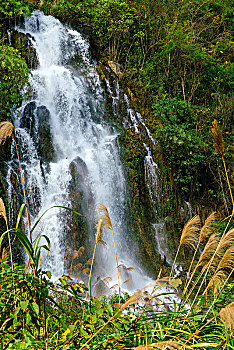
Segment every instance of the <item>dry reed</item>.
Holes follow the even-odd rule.
[[[220,130],[218,125],[218,121],[216,119],[212,122],[212,126],[211,131],[214,141],[214,146],[216,150],[220,153],[221,157],[223,157],[224,153],[224,145],[223,138],[221,130]]]
[[[216,257],[221,258],[216,250],[219,244],[219,240],[220,240],[219,236],[215,233],[216,234],[211,235],[206,245],[205,246],[201,255],[198,262],[198,267],[200,266],[204,268],[205,267],[207,266],[207,263],[209,263],[215,252],[216,252],[216,253]]]
[[[232,302],[224,308],[221,309],[219,313],[220,316],[223,321],[227,324],[228,328],[234,329],[234,302]]]
[[[161,342],[154,343],[147,345],[141,345],[137,347],[133,348],[133,350],[146,350],[150,349],[165,350],[192,350],[192,347],[189,346],[178,341],[159,341]]]
[[[194,248],[195,249],[197,242],[198,244],[200,225],[200,219],[198,215],[196,215],[187,222],[183,229],[180,241],[179,246],[184,245],[190,246]]]
[[[0,123],[0,145],[5,143],[8,137],[15,137],[14,127],[12,123],[8,121],[3,121],[5,122]]]
[[[174,270],[174,266],[180,249],[182,245],[193,247],[195,250],[197,244],[199,240],[200,219],[198,215],[196,215],[187,222],[183,229],[181,236],[180,241],[174,260],[170,274],[170,278],[172,275]]]
[[[216,272],[220,271],[218,270],[228,269],[232,268],[234,264],[234,248],[232,247],[228,249],[227,250],[223,257],[220,261],[217,267],[217,268]]]
[[[224,156],[224,143],[222,133],[220,129],[219,128],[217,119],[212,122],[212,126],[211,131],[214,141],[214,146],[220,155],[222,159],[225,172],[225,174],[228,185],[230,195],[232,204],[232,212],[231,216],[233,216],[234,212],[234,202],[232,192],[228,175],[225,161]]]
[[[220,270],[218,272],[214,274],[210,280],[206,289],[210,288],[212,289],[214,294],[216,294],[216,292],[220,290],[227,277],[227,275],[224,271]]]
[[[8,121],[5,121],[0,123],[0,145],[5,143],[5,142],[8,137],[12,137],[14,141],[15,147],[19,165],[21,179],[23,190],[24,198],[26,207],[26,211],[28,224],[29,234],[31,243],[32,245],[32,235],[31,230],[30,215],[29,213],[27,201],[25,187],[21,165],[18,149],[16,138],[15,131],[14,127],[12,123]]]
[[[7,225],[7,219],[5,206],[3,201],[1,197],[0,199],[0,217],[2,216],[4,219]]]
[[[215,221],[216,217],[216,212],[212,212],[207,218],[202,228],[201,229],[199,237],[199,243],[204,241],[212,232],[213,225]]]
[[[184,287],[183,294],[184,295],[193,277],[195,272],[198,265],[197,264],[193,271],[193,272],[188,280],[193,264],[195,258],[200,244],[202,242],[211,234],[212,230],[212,226],[215,220],[215,212],[212,212],[207,218],[205,221],[205,222],[200,231],[199,237],[198,239],[198,243],[195,250],[192,260],[190,264],[185,283]]]
[[[105,241],[103,239],[103,231],[104,221],[101,217],[99,220],[98,218],[98,222],[96,225],[96,229],[95,244],[92,258],[91,259],[89,274],[88,282],[89,286],[90,294],[92,294],[92,292],[91,288],[92,288],[91,284],[91,280],[93,265],[95,260],[95,256],[96,250],[98,244],[104,245],[105,243]],[[83,317],[84,319],[85,310],[85,306],[84,306],[82,319]],[[87,290],[85,300],[87,300],[88,295],[88,291]],[[91,295],[90,295],[91,297],[93,296]]]
[[[75,259],[80,258],[84,253],[85,249],[83,246],[81,247],[77,250],[74,250],[73,252],[72,259]]]
[[[220,251],[226,248],[227,247],[232,246],[234,243],[234,229],[232,229],[228,231],[222,238],[220,242],[220,246],[219,249]]]
[[[119,305],[120,303],[120,293],[121,295],[120,284],[119,267],[117,253],[116,247],[113,230],[114,226],[113,226],[110,218],[109,213],[105,205],[101,203],[100,202],[97,206],[96,211],[101,215],[98,219],[98,220],[102,220],[102,228],[107,228],[111,231],[113,240],[114,247],[116,260],[118,276],[119,298]]]

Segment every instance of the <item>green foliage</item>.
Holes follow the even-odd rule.
[[[19,214],[16,226],[12,231],[22,236],[20,241],[32,263],[32,274],[28,268],[15,264],[9,267],[9,262],[4,251],[0,260],[0,343],[2,349],[64,349],[94,349],[98,348],[107,349],[113,348],[124,349],[147,345],[164,341],[176,342],[180,345],[198,347],[204,350],[212,348],[228,349],[234,345],[231,331],[219,318],[220,302],[224,306],[231,302],[226,298],[233,288],[233,281],[226,279],[224,288],[216,295],[204,286],[206,276],[195,278],[203,288],[198,298],[191,299],[184,293],[182,298],[179,291],[182,281],[178,278],[164,277],[155,281],[151,294],[145,290],[138,291],[130,297],[125,293],[120,299],[117,294],[99,298],[90,296],[90,300],[84,299],[85,286],[83,281],[76,281],[69,276],[63,275],[57,282],[52,282],[50,272],[35,268],[38,255],[42,247],[49,248],[45,246],[39,247],[39,242],[42,237],[49,242],[45,235],[38,236],[33,245],[28,241],[26,235],[18,230],[18,226],[24,206],[23,205]],[[233,260],[228,270],[233,271]],[[33,227],[33,229],[38,225],[40,218]],[[230,229],[227,235],[233,234]],[[3,239],[5,232],[1,237]]]
[[[205,145],[196,128],[197,123],[196,116],[196,107],[192,107],[189,103],[175,99],[163,99],[153,105],[153,112],[156,119],[161,119],[162,123],[156,128],[155,133],[156,138],[160,143],[165,163],[173,175],[175,181],[184,193],[188,194],[191,189],[196,185],[198,190],[201,185],[202,179],[201,175],[203,171],[205,157],[204,150]]]
[[[209,305],[207,297],[203,301],[203,307],[195,309],[188,318],[184,317],[187,311],[179,301],[172,302],[170,311],[165,312],[165,305],[159,302],[160,289],[156,289],[153,297],[148,304],[142,293],[138,304],[136,298],[131,305],[121,310],[117,302],[118,295],[99,299],[94,297],[87,305],[83,315],[85,302],[81,297],[81,292],[70,295],[63,288],[63,284],[55,285],[47,279],[43,273],[37,278],[27,272],[25,268],[15,265],[14,272],[8,267],[7,260],[3,259],[1,263],[0,284],[0,307],[1,311],[0,318],[0,343],[2,348],[7,349],[56,349],[82,349],[87,347],[91,349],[99,348],[108,349],[112,347],[122,349],[164,341],[175,341],[179,339],[181,344],[195,345],[203,350],[218,347],[225,349],[233,345],[233,337],[226,338],[228,331],[220,320],[215,309],[204,319],[204,310]],[[126,294],[121,300],[122,306],[130,298]],[[171,280],[171,286],[175,282],[177,287],[177,280]],[[157,309],[153,306],[156,300]],[[70,281],[70,287],[75,285]],[[72,292],[71,288],[66,290]]]
[[[231,61],[233,44],[231,40],[232,14],[230,3],[225,0],[192,1],[106,0],[48,0],[41,3],[42,9],[76,25],[81,25],[90,30],[101,54],[109,59],[118,61],[124,74],[123,83],[130,88],[143,106],[153,106],[153,113],[147,122],[152,132],[161,145],[162,155],[175,184],[186,196],[192,192],[201,190],[206,164],[213,168],[209,131],[211,114],[223,122],[224,133],[231,131],[231,90],[233,86],[233,65]],[[229,282],[216,298],[210,291],[195,298],[192,309],[187,308],[189,299],[184,303],[177,288],[181,280],[166,281],[166,285],[174,288],[171,301],[167,303],[159,299],[162,293],[161,289],[155,288],[153,298],[142,291],[139,304],[136,298],[131,306],[120,309],[129,297],[124,296],[119,306],[117,296],[102,298],[92,298],[87,302],[83,298],[86,287],[82,281],[74,281],[68,276],[62,276],[57,283],[52,283],[50,272],[40,269],[41,248],[49,251],[49,240],[41,234],[32,245],[23,231],[16,226],[11,232],[18,237],[30,260],[32,271],[16,264],[10,266],[7,258],[2,257],[0,269],[0,344],[3,349],[125,349],[165,341],[175,341],[193,348],[210,349],[230,349],[234,347],[232,330],[228,330],[217,314],[221,308],[233,300],[229,298],[233,290],[233,280]],[[12,107],[17,107],[21,101],[20,92],[27,81],[28,69],[16,50],[5,45],[0,45],[0,118],[10,117]],[[148,205],[144,185],[143,163],[146,152],[139,135],[127,128],[119,138],[127,146],[122,155],[126,165],[130,184],[130,195],[139,218],[145,218]],[[0,19],[14,18],[28,12],[37,4],[29,1],[4,0],[0,6]],[[141,232],[141,239],[147,250],[152,245]],[[43,237],[48,244],[38,245]]]
[[[92,41],[92,45],[100,56],[115,61],[120,64],[122,84],[133,93],[138,108],[149,117],[147,122],[150,130],[159,140],[162,146],[164,160],[170,163],[161,165],[161,170],[167,168],[165,178],[173,180],[170,187],[174,187],[174,198],[182,190],[184,196],[208,192],[207,184],[211,184],[209,195],[214,201],[220,200],[221,191],[214,183],[220,183],[220,177],[222,172],[217,166],[213,151],[207,145],[211,143],[209,132],[209,126],[213,118],[218,119],[222,128],[226,143],[226,150],[230,152],[232,142],[229,134],[231,130],[233,110],[233,27],[232,8],[229,0],[190,1],[186,0],[158,0],[154,1],[144,0],[100,0],[96,1],[92,0],[58,0],[51,8],[51,12],[64,21],[68,21],[88,31]],[[170,108],[170,99],[174,104],[170,116],[170,120],[164,120],[156,131],[154,125],[161,121],[161,116],[158,112],[160,100],[169,102],[164,103],[164,108]],[[182,118],[183,112],[187,112],[187,119]],[[180,120],[173,120],[173,114],[178,116]],[[155,124],[151,111],[153,105]]]
[[[28,82],[28,78],[29,70],[27,66],[25,61],[21,57],[17,50],[6,45],[0,45],[0,71],[1,75],[0,82],[0,120],[4,120],[8,118],[12,115],[12,109],[18,107],[22,101],[22,95],[21,93],[24,85]]]
[[[19,1],[15,0],[2,0],[0,6],[0,18],[2,17],[13,18],[24,15],[24,14],[29,15],[30,15],[31,11],[31,6],[29,5],[33,3],[27,0],[23,0]]]

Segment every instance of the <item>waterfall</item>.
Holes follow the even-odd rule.
[[[108,209],[114,228],[119,264],[123,264],[125,270],[130,266],[137,267],[134,258],[134,254],[128,246],[126,238],[127,230],[125,222],[126,210],[126,184],[123,168],[120,160],[117,139],[118,134],[114,127],[109,124],[104,120],[105,107],[104,95],[95,66],[89,54],[89,44],[81,34],[64,26],[56,19],[37,11],[29,18],[25,18],[25,27],[17,30],[30,35],[32,44],[36,50],[39,63],[37,69],[33,70],[30,79],[30,89],[20,111],[20,117],[16,124],[16,129],[32,219],[34,223],[49,208],[55,206],[63,206],[73,208],[73,202],[76,198],[75,186],[83,189],[77,193],[88,196],[86,205],[82,204],[83,214],[88,217],[88,225],[90,233],[89,244],[94,243],[94,209],[98,203],[104,203]],[[41,220],[39,226],[33,235],[46,234],[51,240],[51,251],[48,257],[43,257],[44,268],[51,271],[54,279],[60,277],[64,270],[64,257],[67,246],[66,239],[69,235],[72,224],[68,223],[70,214],[61,209],[53,208],[46,213]],[[107,231],[103,234],[106,246],[100,247],[97,253],[96,274],[103,278],[110,275],[116,268],[116,263],[111,233]],[[149,280],[139,268],[136,268],[132,275],[131,289],[143,287]],[[76,232],[75,237],[80,235]]]

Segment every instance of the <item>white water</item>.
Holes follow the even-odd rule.
[[[73,160],[79,158],[86,164],[88,175],[88,185],[91,189],[95,207],[99,203],[104,203],[108,208],[112,223],[116,225],[114,230],[119,261],[126,267],[132,266],[136,268],[132,273],[132,282],[129,289],[141,288],[150,281],[136,265],[134,254],[125,243],[126,228],[124,223],[125,211],[125,180],[116,142],[117,132],[103,120],[104,106],[103,94],[98,75],[95,69],[95,63],[90,60],[88,42],[77,32],[64,27],[59,21],[50,16],[45,16],[39,12],[35,12],[31,18],[26,19],[25,28],[19,30],[32,36],[32,43],[38,53],[39,67],[33,71],[30,81],[33,91],[33,97],[25,102],[21,109],[21,120],[18,124],[17,134],[21,141],[21,148],[23,157],[22,162],[26,177],[28,197],[34,199],[37,191],[37,202],[30,203],[30,209],[33,217],[33,207],[40,206],[34,212],[33,222],[46,210],[53,205],[71,206],[68,190],[71,179],[69,167]],[[61,209],[52,209],[42,218],[38,230],[34,232],[34,237],[42,233],[47,235],[51,241],[51,251],[49,257],[44,257],[44,268],[51,270],[54,279],[60,277],[63,273],[65,248],[67,248],[65,238],[66,230]],[[48,117],[55,156],[48,166],[41,164],[36,147],[36,142],[31,136],[29,130],[21,127],[24,109],[30,101],[35,101],[37,108],[44,105],[49,112]],[[103,278],[110,275],[116,266],[115,257],[111,233],[107,231],[104,237],[107,245],[99,249],[97,257],[98,274]],[[73,68],[70,61],[76,57],[80,64]],[[36,113],[34,111],[35,129],[39,127]]]

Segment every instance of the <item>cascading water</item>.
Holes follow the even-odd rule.
[[[32,89],[31,98],[25,101],[21,109],[21,116],[16,125],[18,138],[20,142],[21,155],[27,187],[30,209],[34,222],[48,208],[55,205],[60,206],[72,207],[69,190],[72,179],[71,166],[80,167],[85,175],[85,187],[92,194],[91,206],[95,207],[99,203],[104,203],[108,208],[112,222],[116,225],[114,232],[116,236],[116,240],[119,262],[126,266],[135,265],[134,259],[129,259],[129,249],[126,244],[125,210],[126,186],[116,140],[117,132],[103,119],[104,113],[104,96],[95,67],[89,56],[89,46],[86,40],[77,32],[65,27],[56,19],[50,16],[46,16],[40,12],[35,12],[31,17],[26,19],[24,29],[17,30],[31,35],[32,44],[36,50],[39,63],[38,68],[32,72],[30,82]],[[64,257],[66,246],[65,238],[67,230],[63,211],[54,208],[47,212],[40,223],[39,229],[34,234],[44,233],[51,239],[51,252],[44,262],[45,267],[51,271],[55,279],[63,274],[64,264]],[[97,273],[103,278],[109,275],[116,265],[112,238],[110,232],[106,232],[104,239],[107,245],[99,250],[97,262],[98,269]],[[150,280],[146,277],[142,277],[142,271],[136,269],[133,273],[132,289],[142,287]],[[47,142],[47,146],[41,144],[40,137],[43,142]],[[89,215],[90,211],[84,214]]]

